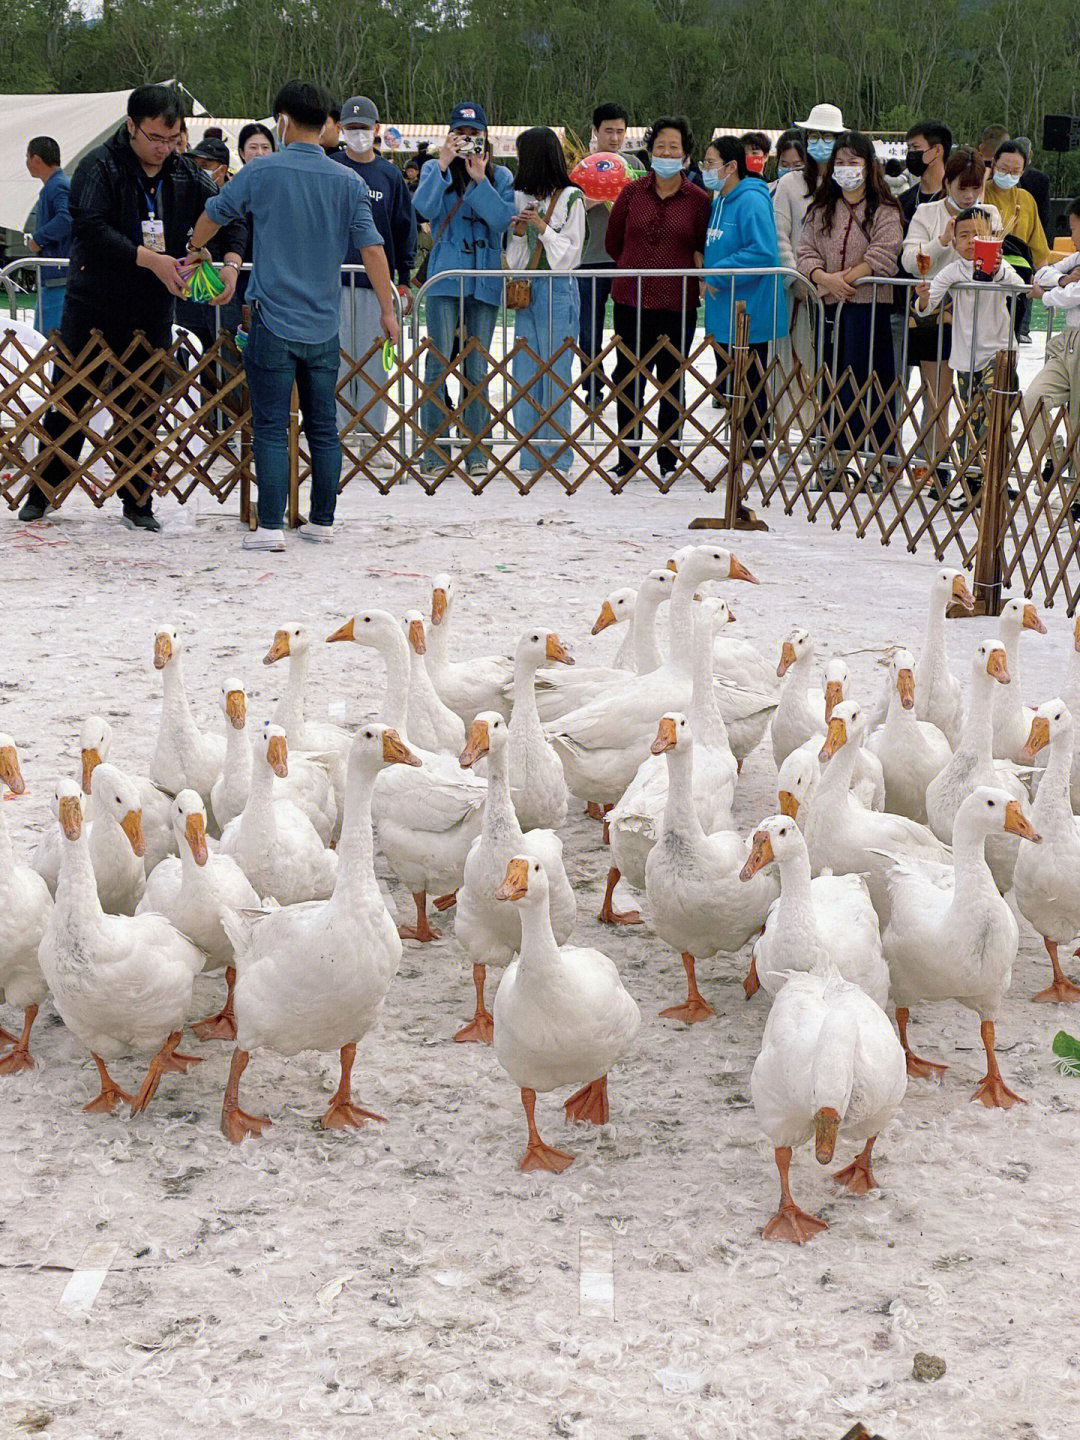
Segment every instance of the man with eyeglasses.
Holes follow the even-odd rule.
[[[81,159],[72,176],[70,198],[73,238],[60,336],[67,350],[78,356],[97,329],[117,357],[128,351],[140,330],[145,337],[124,362],[132,370],[154,350],[170,345],[175,296],[183,294],[184,280],[180,262],[206,200],[218,192],[213,180],[187,158],[176,154],[184,115],[179,93],[171,87],[150,84],[131,91],[125,122],[110,139]],[[119,439],[114,449],[129,462],[131,472],[119,490],[126,527],[156,533],[161,527],[152,511],[152,489],[145,469],[134,473],[150,452],[146,435]],[[41,484],[30,488],[18,517],[24,521],[41,520],[50,504],[49,491],[63,487],[81,454],[84,436],[78,429],[40,469]],[[87,386],[77,385],[64,393],[65,410],[50,409],[43,423],[48,434],[57,439],[71,427],[68,407],[80,413],[93,399]],[[109,401],[151,431],[153,408],[133,387],[115,380]],[[235,284],[244,238],[243,225],[236,223],[225,231],[224,279]],[[111,378],[104,362],[87,377],[98,388],[107,388]],[[53,384],[64,385],[65,373],[57,366]]]

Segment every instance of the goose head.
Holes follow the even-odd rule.
[[[1007,791],[993,786],[978,786],[959,806],[954,824],[954,842],[962,834],[981,838],[1001,831],[1036,843],[1041,843],[1041,838],[1023,811],[1022,804]]]
[[[124,832],[135,855],[141,858],[145,853],[145,843],[142,827],[141,799],[138,788],[130,778],[114,766],[106,762],[95,767],[91,779],[91,793],[99,812],[113,817]]]
[[[356,613],[327,638],[327,643],[349,641],[379,649],[391,647],[396,650],[404,644],[400,626],[394,617],[388,611],[377,609]]]
[[[64,778],[56,784],[52,801],[52,810],[60,825],[63,834],[69,841],[75,841],[80,838],[83,828],[82,800],[79,786],[73,781]]]
[[[890,661],[890,671],[893,687],[896,691],[903,709],[909,711],[913,710],[915,705],[914,658],[910,651],[901,648],[894,651]]]
[[[190,789],[184,789],[178,793],[171,807],[171,817],[174,834],[179,846],[187,846],[196,864],[201,867],[206,865],[209,853],[206,836],[206,810],[198,793]]]
[[[528,856],[516,856],[508,862],[504,878],[495,892],[495,898],[533,906],[538,906],[547,902],[549,889],[546,871],[540,861]]]
[[[823,677],[825,709],[825,721],[828,722],[836,705],[843,702],[850,680],[848,669],[844,660],[838,657],[832,657],[826,664]]]
[[[861,707],[853,701],[843,701],[834,708],[827,730],[825,742],[819,754],[819,761],[823,764],[834,757],[845,745],[852,743],[858,746],[867,727],[867,716]]]
[[[82,780],[82,789],[84,794],[90,795],[92,775],[96,767],[107,760],[112,740],[112,730],[107,720],[97,715],[91,715],[85,720],[80,735],[80,745]]]
[[[427,647],[423,615],[418,611],[407,612],[403,622],[406,635],[412,653],[417,656],[423,656],[426,652]]]
[[[655,569],[647,573],[636,593],[636,601],[656,608],[670,598],[674,588],[675,572],[670,569]]]
[[[736,616],[726,601],[716,597],[705,597],[695,606],[694,617],[695,629],[702,628],[711,639],[728,624],[734,622]]]
[[[349,755],[349,766],[370,769],[376,771],[393,764],[402,764],[415,767],[421,766],[422,762],[401,739],[398,731],[391,726],[371,721],[358,732],[351,744]]]
[[[235,730],[244,730],[246,725],[246,692],[242,681],[231,676],[222,684],[220,694],[222,710],[228,725]]]
[[[966,582],[966,577],[962,571],[948,567],[940,567],[935,574],[932,584],[932,592],[945,608],[951,604],[958,604],[968,613],[974,612],[975,598]]]
[[[710,580],[732,579],[744,581],[755,584],[759,583],[753,573],[728,550],[709,546],[685,546],[668,560],[666,567],[687,582],[695,585]]]
[[[515,660],[527,668],[535,669],[542,665],[556,663],[572,666],[576,663],[555,632],[537,630],[524,632],[519,640],[515,652]]]
[[[21,771],[15,741],[9,734],[0,732],[0,780],[13,795],[22,795],[25,790],[25,784]]]
[[[282,727],[268,722],[264,727],[264,747],[262,753],[266,764],[278,778],[288,778],[288,747],[286,733]]]
[[[433,581],[431,619],[432,626],[442,624],[451,611],[454,595],[454,587],[451,575],[444,573],[435,575]]]
[[[778,803],[781,815],[791,819],[797,818],[801,806],[819,774],[818,761],[800,746],[786,757],[778,772]]]
[[[311,635],[307,627],[297,621],[276,630],[270,647],[263,660],[264,665],[270,665],[283,658],[306,653],[311,645]]]
[[[782,678],[793,665],[800,661],[813,658],[814,651],[812,639],[808,632],[796,627],[782,644],[781,657],[777,667],[777,677]]]
[[[602,603],[598,617],[590,631],[593,636],[612,626],[627,622],[632,618],[638,593],[632,588],[624,588],[612,592]],[[668,572],[656,572],[664,574]]]
[[[674,751],[686,751],[693,743],[691,728],[686,715],[678,712],[670,712],[661,718],[656,736],[650,747],[651,754],[658,755]]]
[[[767,865],[784,860],[806,850],[805,842],[793,817],[781,814],[767,817],[753,835],[751,852],[740,874],[741,881],[747,881]]]
[[[1022,630],[1030,630],[1040,634],[1047,634],[1046,628],[1039,616],[1037,607],[1031,602],[1018,597],[1007,602],[1000,613],[998,631],[1002,638],[1018,633]]]
[[[1072,714],[1060,697],[1038,706],[1032,720],[1029,734],[1021,753],[1021,760],[1027,762],[1033,761],[1038,752],[1060,737],[1067,736],[1071,747],[1073,727]]]
[[[492,752],[497,753],[504,749],[508,741],[508,730],[507,723],[498,711],[478,712],[469,729],[466,744],[459,758],[459,765],[464,769],[472,768],[482,757]]]
[[[183,648],[183,643],[179,634],[173,627],[160,627],[155,634],[153,656],[154,669],[163,670],[181,655]]]
[[[973,678],[976,683],[980,682],[984,676],[988,676],[1000,684],[1010,684],[1010,677],[1005,646],[999,641],[982,641],[976,648],[973,660]]]

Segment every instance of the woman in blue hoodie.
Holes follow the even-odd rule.
[[[772,198],[767,183],[758,175],[748,173],[744,144],[732,134],[715,138],[706,149],[702,172],[705,186],[714,196],[704,254],[704,268],[761,270],[781,265]],[[766,370],[770,343],[788,334],[787,309],[783,279],[777,275],[741,278],[715,277],[705,285],[705,331],[719,348],[730,350],[734,331],[736,302],[744,301],[749,319],[749,384],[758,391],[743,413],[743,428],[754,454],[764,454],[767,398],[762,380]]]
[[[478,102],[461,102],[453,109],[446,137],[436,157],[424,165],[413,200],[418,215],[429,223],[433,241],[428,263],[428,280],[450,270],[501,271],[504,236],[514,215],[514,184],[508,168],[492,165],[486,117]],[[486,351],[490,348],[504,283],[498,274],[485,278],[453,277],[430,285],[425,292],[427,333],[435,348],[425,358],[425,387],[431,397],[421,407],[420,421],[424,434],[432,441],[449,434],[449,418],[435,396],[443,396],[456,331],[460,330],[460,349],[463,353],[474,336],[481,346],[464,357],[464,373],[469,386],[478,390],[457,420],[470,442],[481,433],[488,419]],[[431,474],[451,464],[446,446],[427,444],[421,455],[421,469]],[[464,459],[469,475],[483,475],[488,464],[482,444],[470,443]]]

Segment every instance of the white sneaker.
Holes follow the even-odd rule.
[[[244,534],[241,547],[247,550],[281,552],[287,548],[282,530],[259,529]]]
[[[309,521],[303,524],[299,531],[300,537],[310,542],[326,544],[331,543],[333,538],[333,526]]]

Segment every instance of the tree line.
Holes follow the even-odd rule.
[[[1035,15],[1024,0],[929,0],[900,7],[867,0],[604,0],[466,0],[316,0],[292,8],[267,0],[107,0],[100,18],[88,19],[70,0],[0,0],[0,70],[6,92],[104,91],[175,75],[215,114],[241,116],[267,114],[279,83],[292,76],[316,77],[338,98],[361,92],[375,98],[386,121],[440,123],[458,98],[479,98],[493,123],[562,123],[587,136],[590,108],[599,99],[619,99],[639,124],[663,112],[685,113],[702,138],[717,125],[785,127],[821,99],[840,105],[848,122],[866,129],[903,130],[921,118],[942,118],[961,140],[976,140],[986,124],[999,122],[1040,144],[1044,113],[1080,114],[1080,8],[1071,0],[1045,0]],[[1080,189],[1080,154],[1066,158],[1065,179]]]

